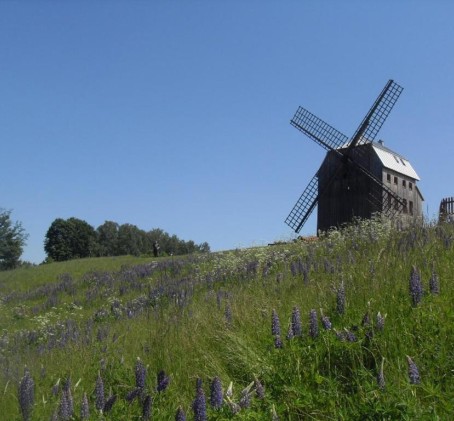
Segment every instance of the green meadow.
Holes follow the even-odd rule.
[[[404,231],[395,231],[387,220],[359,221],[310,243],[299,241],[247,249],[159,258],[125,256],[76,260],[0,272],[0,418],[6,420],[173,420],[177,419],[198,420],[450,420],[454,411],[454,224],[417,226]]]

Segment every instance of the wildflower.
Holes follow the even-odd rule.
[[[318,336],[319,332],[318,323],[317,313],[315,309],[311,309],[310,311],[309,318],[309,335],[314,339]]]
[[[213,380],[210,387],[210,402],[211,406],[215,409],[220,409],[223,403],[223,397],[222,384],[220,378],[216,376]]]
[[[89,404],[88,399],[86,393],[84,393],[81,405],[80,416],[81,420],[88,420],[90,416],[89,408]]]
[[[256,395],[258,399],[264,399],[265,395],[265,390],[261,382],[256,378],[255,379],[255,385]]]
[[[157,391],[159,392],[164,391],[167,387],[170,381],[170,379],[162,369],[158,374],[157,377]]]
[[[382,357],[382,360],[380,369],[377,375],[377,381],[378,387],[382,390],[386,389],[385,388],[385,382],[383,369],[384,365],[384,357]]]
[[[346,334],[346,338],[348,342],[356,342],[357,340],[357,338],[355,334],[351,331],[347,331]]]
[[[99,372],[98,372],[98,376],[96,381],[95,390],[95,405],[96,409],[101,410],[104,408],[105,401],[104,388],[104,384],[102,379]]]
[[[70,405],[68,401],[68,395],[64,390],[61,396],[58,411],[59,420],[66,421],[70,420],[71,416]]]
[[[419,371],[416,365],[412,359],[410,358],[412,357],[407,356],[408,370],[409,379],[411,384],[419,384],[421,380],[420,379]]]
[[[274,339],[274,345],[276,349],[280,349],[283,348],[283,344],[281,339],[280,336],[276,335]]]
[[[59,389],[60,377],[55,384],[54,386],[53,384],[52,391],[51,389],[53,395],[56,396],[58,395]]]
[[[293,339],[294,335],[294,332],[291,324],[289,324],[288,331],[286,337],[287,340],[289,340]]]
[[[292,315],[292,319],[291,323],[294,337],[295,336],[301,336],[302,334],[302,329],[301,318],[299,309],[295,306],[296,307],[293,307]]]
[[[281,333],[280,328],[280,323],[278,315],[275,309],[273,309],[272,312],[272,323],[271,330],[272,334],[276,336],[280,336]]]
[[[27,421],[30,419],[34,403],[34,382],[28,369],[29,368],[25,368],[24,375],[21,380],[19,386],[19,404],[23,419]]]
[[[74,411],[74,403],[73,398],[71,392],[71,379],[69,376],[64,383],[63,386],[62,391],[63,395],[66,395],[66,398],[68,406],[69,415],[70,417],[73,415]]]
[[[328,316],[322,316],[321,320],[322,322],[322,324],[325,330],[330,330],[332,328],[332,324]]]
[[[437,295],[440,293],[439,282],[438,276],[434,269],[432,272],[432,273],[431,277],[429,281],[429,287],[431,294],[436,295]]]
[[[345,293],[344,282],[342,281],[338,289],[337,288],[336,306],[337,312],[341,315],[343,315],[345,311]]]
[[[146,368],[143,364],[139,357],[138,356],[135,366],[135,373],[136,387],[140,388],[144,388],[145,387],[146,377]]]
[[[183,410],[180,405],[176,413],[175,420],[176,421],[186,421],[186,416]]]
[[[366,311],[366,312],[363,317],[362,320],[362,325],[363,327],[368,326],[369,326],[371,321],[370,318],[369,311]]]
[[[196,397],[194,401],[192,406],[194,414],[194,420],[197,421],[206,421],[207,419],[206,408],[206,402],[205,395],[202,388],[198,388],[197,390]]]
[[[418,305],[422,299],[423,293],[423,289],[421,280],[420,275],[416,267],[417,266],[412,266],[409,285],[410,294],[412,302],[412,304],[414,307]]]
[[[380,331],[383,331],[385,322],[385,317],[387,316],[382,316],[380,312],[377,313],[376,322],[376,329]]]
[[[103,413],[107,413],[111,410],[113,405],[115,402],[117,398],[117,396],[115,395],[111,395],[106,401],[103,408]]]
[[[131,403],[136,397],[140,396],[143,390],[142,388],[137,388],[137,387],[135,388],[126,394],[125,400],[129,403]]]
[[[151,396],[148,394],[145,398],[142,405],[142,412],[143,420],[149,420],[151,416],[151,412],[152,400]]]

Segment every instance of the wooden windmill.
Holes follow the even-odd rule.
[[[399,97],[403,88],[393,81],[389,80],[352,137],[349,138],[302,107],[298,108],[290,124],[328,151],[324,161],[303,192],[285,221],[295,232],[299,232],[313,211],[318,206],[317,231],[323,231],[350,221],[355,217],[368,218],[378,212],[393,217],[397,214],[405,214],[412,219],[421,216],[423,198],[416,185],[419,178],[408,160],[399,154],[385,147],[382,141],[375,143],[375,138]]]

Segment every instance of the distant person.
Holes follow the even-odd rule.
[[[158,257],[159,253],[160,247],[157,241],[154,241],[153,244],[153,253],[154,257]]]

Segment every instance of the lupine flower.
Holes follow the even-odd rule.
[[[145,398],[143,402],[142,408],[142,412],[143,420],[149,420],[151,416],[151,412],[152,400],[151,396],[148,394]]]
[[[278,315],[275,309],[273,309],[272,312],[272,323],[271,330],[272,334],[276,336],[280,336],[281,332],[280,327],[280,323]]]
[[[81,405],[80,416],[81,420],[88,420],[90,416],[89,408],[89,404],[88,400],[87,395],[88,394],[84,393]]]
[[[362,325],[363,327],[365,326],[369,326],[371,321],[370,318],[369,311],[366,311],[366,312],[363,317],[362,321]]]
[[[280,336],[276,335],[274,339],[274,345],[276,349],[281,349],[283,348],[283,344],[281,339]]]
[[[109,413],[112,408],[117,398],[117,396],[115,395],[111,395],[106,401],[103,408],[103,413]]]
[[[255,379],[255,385],[256,395],[258,399],[264,399],[265,395],[265,390],[261,382],[256,378]]]
[[[407,356],[408,370],[409,379],[411,384],[418,384],[421,382],[420,377],[419,371],[415,363],[414,362],[411,358],[412,357]]]
[[[168,377],[162,369],[158,374],[157,377],[157,389],[155,389],[159,392],[163,391],[167,388],[170,381],[169,375]]]
[[[309,318],[309,335],[314,339],[318,336],[319,332],[318,324],[318,320],[317,313],[315,309],[311,309],[310,311]]]
[[[138,356],[135,366],[135,373],[136,387],[140,388],[144,388],[145,387],[146,377],[146,368],[143,364],[139,357]]]
[[[384,365],[384,358],[383,356],[380,369],[377,375],[377,381],[378,387],[382,390],[386,389],[385,388],[385,382],[383,369]]]
[[[104,384],[102,379],[99,372],[98,372],[98,376],[96,381],[95,390],[95,405],[96,409],[101,410],[99,411],[103,410],[105,403]]]
[[[334,330],[335,332],[335,334],[338,340],[343,341],[347,340],[346,339],[346,335],[344,331],[340,331]]]
[[[175,421],[186,421],[186,417],[185,413],[181,407],[181,405],[176,412]]]
[[[249,408],[250,404],[250,395],[251,394],[247,393],[242,396],[241,397],[239,403],[240,408],[246,409],[244,408]]]
[[[344,282],[342,281],[338,289],[337,288],[336,306],[337,312],[341,315],[343,315],[345,311],[345,293]]]
[[[332,328],[332,324],[328,316],[322,316],[321,320],[322,322],[322,324],[325,330],[330,330]]]
[[[410,294],[413,306],[417,306],[420,302],[422,299],[423,293],[423,289],[420,275],[416,267],[417,266],[412,266],[409,285]]]
[[[432,273],[431,277],[429,281],[429,287],[431,294],[437,295],[440,293],[439,282],[438,276],[434,269],[432,272]]]
[[[19,386],[19,404],[21,413],[24,421],[28,421],[30,419],[34,403],[34,382],[31,376],[30,372],[27,367],[24,372],[24,375],[21,380]]]
[[[70,420],[71,416],[70,405],[68,401],[68,395],[64,390],[61,395],[58,413],[59,416],[59,420],[66,421]]]
[[[346,334],[346,338],[348,342],[356,342],[357,340],[357,338],[355,334],[351,331],[347,331]]]
[[[385,317],[387,316],[382,316],[380,312],[377,313],[376,322],[376,329],[379,331],[383,331],[385,322]]]
[[[137,387],[135,388],[126,394],[125,400],[129,403],[131,403],[136,397],[140,396],[143,390],[142,388],[137,388]]]
[[[226,305],[224,314],[226,323],[229,325],[233,324],[232,323],[232,312],[231,307],[229,303],[226,304]]]
[[[71,379],[68,375],[68,377],[64,383],[62,389],[63,394],[66,394],[70,416],[72,416],[74,412],[74,403],[71,391]]]
[[[291,323],[294,337],[295,336],[301,336],[302,334],[302,326],[300,313],[299,309],[295,306],[292,311],[292,318]]]
[[[197,390],[196,397],[194,401],[192,406],[194,414],[194,420],[197,421],[206,421],[207,419],[206,408],[206,402],[205,395],[202,388],[198,388]]]
[[[223,395],[222,384],[220,378],[216,376],[211,383],[210,390],[210,402],[211,406],[215,409],[220,409],[223,403]]]
[[[52,393],[55,397],[56,395],[57,397],[59,390],[60,377],[55,384],[55,385],[52,386]]]
[[[294,335],[293,328],[292,329],[292,325],[290,322],[288,329],[287,336],[286,334],[286,339],[289,340],[293,339]]]

